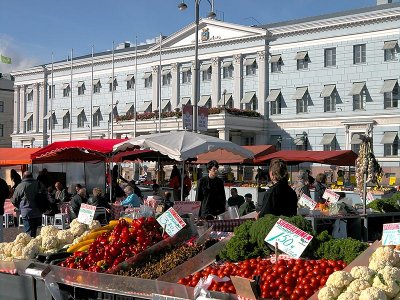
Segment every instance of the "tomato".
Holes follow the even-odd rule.
[[[298,300],[299,298],[298,294],[293,292],[290,296],[290,300]]]
[[[334,272],[342,270],[342,268],[340,267],[334,267],[333,270]]]
[[[325,270],[325,274],[328,275],[332,274],[333,273],[333,269],[331,267],[327,267]]]
[[[325,276],[321,278],[320,281],[320,287],[325,286],[327,280],[327,276],[326,278]]]
[[[307,272],[305,268],[304,270],[303,268],[299,270],[298,275],[301,276],[305,276]]]

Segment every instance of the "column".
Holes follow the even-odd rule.
[[[242,98],[243,94],[243,74],[242,55],[238,54],[233,56],[234,72],[234,88],[233,92],[234,108],[240,108],[240,102]]]
[[[47,91],[46,87],[47,87],[46,81],[43,82],[39,84],[40,87],[39,100],[38,104],[39,108],[39,127],[38,131],[43,133],[43,145],[47,145],[47,126],[46,126],[48,122],[44,120],[44,118],[49,110],[48,107],[47,100],[46,102],[47,96]]]
[[[20,129],[20,88],[19,86],[15,86],[14,89],[14,108],[13,127],[13,134],[19,133]]]
[[[33,86],[33,131],[35,132],[39,132],[39,83],[34,83]]]
[[[229,141],[229,135],[230,131],[229,128],[224,128],[222,129],[218,129],[218,136],[219,138],[224,140]]]
[[[266,75],[267,70],[266,65],[267,61],[266,56],[266,52],[264,51],[259,51],[258,53],[257,51],[258,57],[258,78],[259,76],[258,85],[258,91],[257,95],[258,101],[258,111],[261,115],[266,116],[266,107],[265,103],[266,99],[266,84],[267,80]]]
[[[221,92],[221,74],[220,61],[219,57],[216,57],[211,59],[212,64],[212,68],[211,89],[211,97],[212,103],[211,107],[217,107]]]
[[[20,91],[20,96],[19,100],[20,106],[20,120],[19,118],[20,124],[20,133],[24,133],[26,132],[26,128],[24,123],[24,118],[26,114],[26,106],[25,91],[25,87],[26,86],[22,85]]]
[[[171,77],[172,85],[172,92],[170,102],[171,100],[171,107],[172,111],[176,108],[178,103],[178,99],[180,98],[180,81],[179,70],[179,66],[177,63],[173,63],[171,66],[171,73],[172,79]]]
[[[158,65],[152,67],[152,111],[158,110],[158,104],[159,92],[161,92],[161,88],[160,83],[159,74],[161,74],[161,70],[159,73],[159,67]]]

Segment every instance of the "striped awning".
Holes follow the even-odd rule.
[[[381,143],[382,144],[393,144],[395,141],[398,135],[398,133],[396,132],[385,132],[382,138]]]
[[[320,143],[320,145],[328,145],[332,144],[333,140],[335,139],[335,135],[337,134],[334,133],[328,133],[324,134],[322,139]]]
[[[398,79],[393,79],[389,80],[385,80],[384,83],[384,84],[381,89],[380,93],[384,93],[391,92],[393,91],[398,81],[396,80]]]
[[[308,87],[298,87],[296,90],[296,91],[292,98],[294,100],[301,100],[304,96],[308,89]]]
[[[272,89],[269,94],[266,100],[267,101],[271,102],[276,101],[281,93],[281,89]]]
[[[336,86],[337,85],[333,84],[331,85],[325,85],[320,95],[321,98],[330,97],[334,90],[335,90]]]
[[[243,98],[242,97],[241,103],[246,104],[250,103],[255,96],[256,96],[256,92],[252,91],[250,92],[246,92]]]
[[[296,60],[302,60],[306,58],[307,56],[308,58],[308,51],[299,51],[301,52],[297,52],[295,59]]]
[[[365,82],[355,82],[352,87],[351,92],[350,90],[349,96],[352,96],[361,94],[361,93],[364,88],[366,84]]]

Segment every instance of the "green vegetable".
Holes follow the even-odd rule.
[[[400,198],[400,193],[395,193],[392,197],[388,198],[385,198],[377,199],[371,202],[367,207],[377,211],[384,212],[396,212],[400,211],[400,204],[399,206]]]
[[[349,264],[352,261],[364,251],[368,246],[368,244],[351,238],[344,239],[332,239],[321,243],[316,252],[317,258],[323,258],[337,260],[342,260]]]

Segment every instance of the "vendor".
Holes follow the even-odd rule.
[[[231,192],[231,197],[228,198],[228,206],[236,206],[239,208],[245,201],[244,197],[238,194],[237,188],[232,188],[230,192]]]
[[[248,193],[244,195],[245,202],[240,206],[239,211],[239,216],[243,216],[248,214],[256,210],[254,202],[252,200],[252,194]]]
[[[268,189],[264,195],[260,212],[258,214],[258,218],[265,216],[266,214],[270,214],[278,216],[285,216],[289,217],[297,215],[297,196],[294,190],[289,186],[288,181],[288,176],[287,165],[283,160],[279,159],[275,159],[271,161],[269,171],[269,175],[273,184],[270,189]]]

